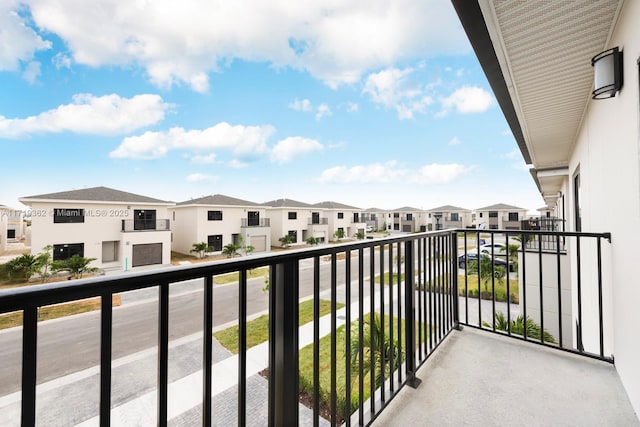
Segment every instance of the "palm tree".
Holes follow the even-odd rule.
[[[229,258],[234,257],[239,255],[238,251],[241,247],[238,245],[231,243],[225,246],[222,251],[222,254],[226,255]]]
[[[506,275],[506,271],[504,267],[494,265],[493,261],[491,257],[485,254],[481,255],[479,263],[475,260],[468,263],[468,272],[472,274],[478,274],[479,278],[477,279],[484,285],[485,293],[488,294],[488,284],[494,279],[503,284]]]
[[[283,248],[288,248],[291,244],[293,242],[291,236],[288,234],[287,234],[277,240],[281,243]]]
[[[371,349],[373,346],[373,366],[375,374],[375,384],[376,388],[380,386],[385,378],[388,377],[391,371],[397,369],[403,359],[403,353],[398,342],[393,340],[386,333],[382,344],[383,333],[379,314],[376,312],[371,323],[372,315],[366,316],[363,325],[363,334],[362,341],[359,340],[359,322],[354,322],[351,327],[351,336],[350,361],[352,369],[357,369],[359,361],[359,353],[362,346],[363,353],[363,360],[362,373],[366,376],[371,370]],[[384,377],[381,367],[384,362]]]
[[[199,243],[195,243],[192,245],[192,249],[189,251],[192,253],[196,253],[198,254],[198,258],[202,258],[204,257],[204,253],[207,252],[211,251],[213,249],[205,242],[201,242]]]
[[[556,342],[554,337],[546,330],[543,331],[541,327],[533,319],[527,316],[525,323],[523,315],[519,315],[516,319],[511,321],[510,328],[511,333],[518,335],[524,336],[524,330],[526,326],[526,332],[527,338],[535,339],[539,340],[542,332],[545,342],[554,343]],[[499,311],[495,313],[495,326],[497,330],[505,331],[509,331],[509,323],[506,319],[503,312]],[[487,323],[483,321],[483,327],[493,327]]]

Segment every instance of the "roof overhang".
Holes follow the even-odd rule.
[[[555,0],[451,0],[527,164],[532,164],[537,172],[567,167],[593,88],[593,70],[590,58],[606,49],[624,0],[577,1]],[[556,192],[558,178],[547,175],[533,174],[543,196]]]

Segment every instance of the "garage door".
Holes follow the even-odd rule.
[[[155,243],[153,244],[143,244],[133,245],[132,252],[132,267],[144,266],[147,265],[162,264],[162,243]]]
[[[254,251],[257,252],[262,252],[266,251],[266,236],[252,236],[250,240],[250,245],[254,247]]]

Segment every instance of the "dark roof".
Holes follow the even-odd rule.
[[[459,211],[469,211],[469,209],[462,208],[450,205],[445,205],[436,208],[430,209],[429,208],[428,212],[440,212]]]
[[[375,207],[370,208],[366,209],[365,208],[364,212],[377,212],[375,213],[383,212],[387,212],[387,210],[380,209]]]
[[[390,211],[399,212],[410,212],[423,211],[423,209],[420,209],[408,206],[404,206],[406,207],[395,208],[397,209],[393,209]]]
[[[317,203],[313,205],[315,207],[329,209],[341,209],[360,210],[360,208],[332,201],[325,201],[323,202]]]
[[[476,209],[476,211],[486,211],[490,210],[494,211],[505,210],[526,210],[526,209],[514,206],[501,203],[493,205],[492,205]]]
[[[478,1],[464,0],[451,0],[464,29],[497,100],[509,125],[526,163],[531,165],[532,161],[526,144],[525,139],[498,60]]]
[[[207,196],[195,199],[193,199],[177,203],[177,206],[194,205],[214,205],[237,206],[261,206],[254,202],[244,200],[224,195],[217,194]]]
[[[79,201],[110,202],[141,203],[153,203],[172,204],[172,202],[153,198],[136,194],[113,189],[101,186],[90,188],[30,196],[21,198],[20,201],[41,200]]]
[[[272,207],[278,207],[301,208],[312,208],[313,205],[298,201],[284,198],[285,199],[280,199],[274,200],[260,204],[263,206]]]

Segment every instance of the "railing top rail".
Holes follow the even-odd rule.
[[[543,235],[547,236],[552,235],[557,235],[561,237],[596,237],[604,238],[611,242],[611,232],[605,232],[601,233],[583,232],[557,231],[537,230],[517,230],[495,229],[456,229],[455,232],[462,233],[467,233],[474,234],[478,233],[483,234],[503,234],[518,235],[522,234],[533,235]]]
[[[378,239],[336,244],[313,248],[294,249],[287,252],[258,254],[239,259],[235,258],[201,263],[194,265],[162,267],[156,270],[131,272],[110,276],[103,276],[60,282],[19,287],[0,291],[0,313],[15,311],[31,306],[40,306],[134,290],[155,286],[162,283],[171,283],[251,269],[264,266],[358,250],[362,248],[374,247],[399,242],[415,240],[428,236],[447,235],[452,231],[442,231],[415,233],[407,235],[387,237]]]

